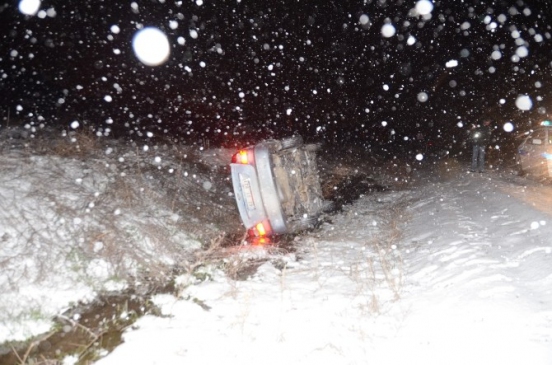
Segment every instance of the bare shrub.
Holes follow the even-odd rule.
[[[96,290],[110,290],[112,283],[139,286],[145,290],[149,287],[164,284],[171,280],[174,271],[192,270],[204,260],[214,260],[223,256],[221,247],[242,231],[232,196],[220,192],[230,188],[223,168],[208,165],[208,158],[201,160],[190,147],[165,145],[146,151],[131,143],[109,142],[110,153],[105,153],[106,142],[89,133],[78,133],[72,136],[32,141],[35,145],[25,150],[7,150],[0,160],[0,205],[0,239],[3,252],[0,256],[0,292],[15,294],[24,283],[45,284],[50,280],[85,283]],[[13,317],[18,313],[5,313]],[[42,151],[38,155],[32,151]]]
[[[99,137],[95,136],[92,131],[84,130],[70,132],[65,138],[57,138],[51,143],[43,143],[40,145],[44,148],[43,153],[51,155],[56,155],[65,158],[81,158],[79,159],[96,155],[100,152],[100,143]]]
[[[398,245],[402,238],[402,230],[400,226],[410,218],[406,213],[407,202],[400,201],[387,209],[387,213],[379,234],[368,242],[367,245],[373,247],[378,256],[377,262],[382,272],[388,287],[392,291],[395,300],[399,300],[404,276],[403,267],[403,260]],[[369,259],[369,265],[375,278],[376,277],[374,265],[374,261]]]

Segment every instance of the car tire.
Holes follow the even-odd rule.
[[[317,217],[308,217],[297,220],[296,220],[289,222],[290,232],[294,232],[306,230],[315,228],[318,222],[318,221]]]
[[[303,140],[301,136],[299,135],[295,135],[290,137],[284,138],[281,141],[281,150],[290,149],[299,147],[303,145]]]

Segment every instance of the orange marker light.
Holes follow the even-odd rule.
[[[264,225],[262,223],[258,223],[256,226],[256,230],[257,230],[259,236],[262,237],[266,236],[266,231]]]
[[[238,152],[238,156],[237,160],[239,160],[236,162],[243,164],[248,164],[248,158],[247,151],[243,150],[242,150]]]

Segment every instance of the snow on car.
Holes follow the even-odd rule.
[[[232,181],[237,205],[243,224],[252,236],[261,237],[294,232],[313,227],[316,223],[319,216],[328,205],[323,199],[316,160],[316,152],[319,146],[315,144],[304,144],[301,136],[296,135],[279,140],[265,140],[253,146],[238,151],[232,158],[231,169]]]
[[[523,141],[518,148],[517,161],[520,171],[536,177],[543,178],[552,177],[552,122],[547,120],[541,123],[539,127],[535,128]]]

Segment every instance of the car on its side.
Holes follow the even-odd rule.
[[[249,147],[240,150],[232,156],[231,175],[235,198],[243,224],[252,236],[261,237],[291,233],[314,227],[323,211],[329,207],[328,203],[323,199],[316,160],[316,152],[320,146],[316,144],[304,144],[301,136],[296,135],[280,140],[266,140]]]
[[[537,127],[528,133],[521,144],[519,145],[516,159],[519,169],[522,174],[527,174],[539,178],[548,178],[552,177],[552,121],[545,120]]]

